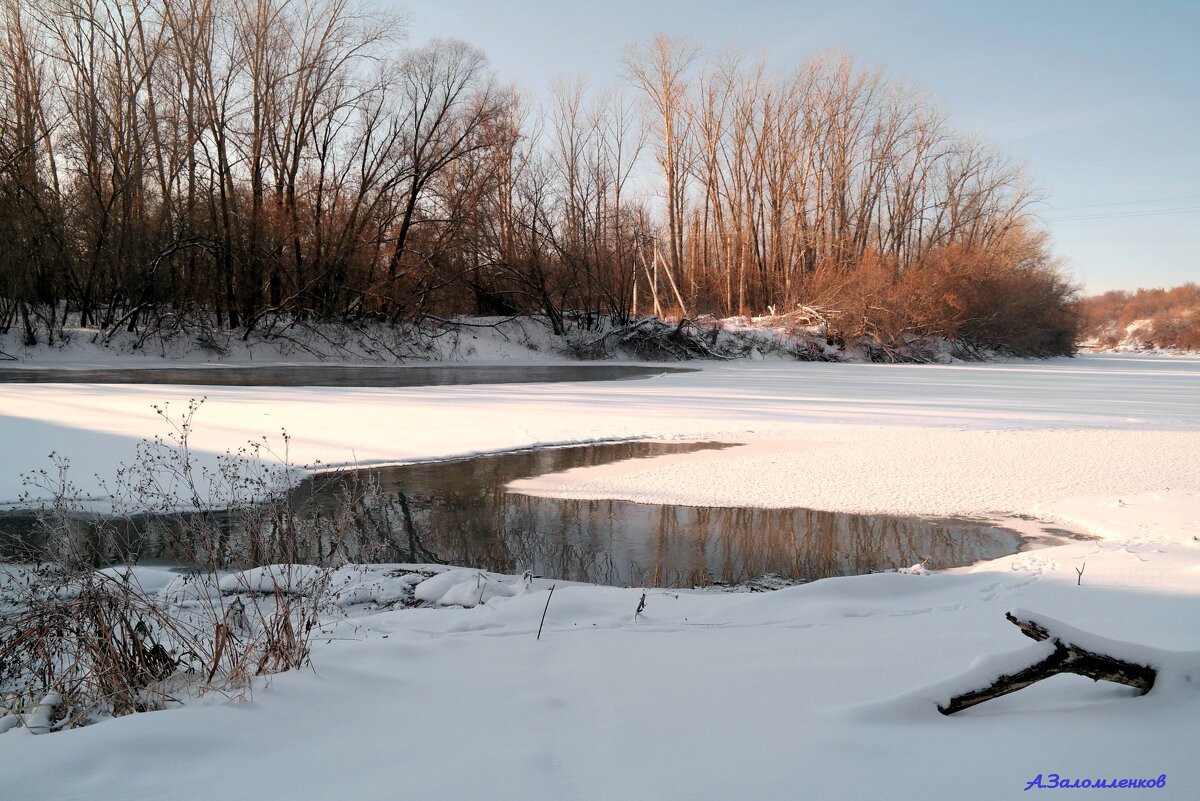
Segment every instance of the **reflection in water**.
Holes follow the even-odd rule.
[[[578,467],[720,445],[716,444],[622,443],[543,450],[361,471],[379,492],[362,514],[374,518],[376,529],[391,532],[384,561],[440,562],[510,573],[532,570],[536,575],[616,585],[687,586],[743,582],[774,574],[797,581],[907,567],[928,557],[930,567],[947,568],[1017,552],[1022,542],[1020,534],[968,520],[930,520],[878,515],[854,515],[799,509],[718,508],[639,504],[626,502],[540,498],[505,493],[504,486],[515,479]],[[309,490],[317,501],[347,477],[320,476]]]
[[[464,508],[435,502],[417,517],[416,526],[430,535],[420,539],[423,548],[451,564],[466,564],[506,573],[519,573],[528,568],[538,575],[616,585],[679,586],[738,583],[773,574],[796,580],[862,574],[907,566],[929,557],[931,567],[952,567],[1016,552],[1022,540],[1017,534],[969,521],[930,521],[882,516],[851,515],[800,509],[766,509],[659,506],[613,501],[582,501],[509,496],[503,507],[492,507],[483,517],[464,513]]]
[[[1017,533],[976,522],[843,514],[800,509],[714,508],[541,498],[505,493],[505,485],[514,480],[571,468],[725,446],[720,443],[633,442],[557,448],[320,475],[304,481],[291,495],[292,516],[254,509],[212,520],[219,525],[223,562],[244,566],[282,559],[321,564],[339,540],[349,558],[357,561],[455,564],[513,574],[529,570],[540,576],[617,585],[680,586],[741,583],[772,574],[797,581],[899,568],[929,558],[930,568],[947,568],[1017,552],[1023,540]],[[81,517],[75,523],[106,561],[130,555],[192,563],[215,561],[191,548],[177,548],[188,522],[143,517],[115,533]],[[11,530],[3,553],[11,559],[11,539],[20,539],[18,518],[0,519],[0,531]]]
[[[363,366],[331,365],[297,366],[126,368],[96,369],[28,368],[0,369],[0,383],[48,383],[153,384],[246,386],[398,387],[589,381],[601,381],[652,377],[665,373],[694,371],[684,368],[614,364],[567,364],[563,365],[479,366]]]

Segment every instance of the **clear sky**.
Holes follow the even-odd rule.
[[[555,78],[584,76],[596,87],[620,85],[620,59],[625,46],[659,32],[689,35],[710,54],[734,46],[788,67],[819,53],[845,51],[895,77],[907,78],[929,89],[959,131],[976,133],[1025,164],[1048,200],[1039,210],[1068,269],[1089,293],[1200,281],[1200,0],[1126,0],[1122,3],[1051,0],[847,0],[745,0],[724,3],[678,0],[607,0],[587,3],[559,0],[375,0],[383,7],[407,14],[412,45],[434,37],[460,38],[484,50],[499,78],[537,95]]]

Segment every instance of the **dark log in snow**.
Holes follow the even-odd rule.
[[[1055,647],[1050,654],[1019,670],[998,676],[987,686],[954,695],[946,704],[937,706],[942,714],[949,715],[978,704],[1016,691],[1042,680],[1061,673],[1072,673],[1098,680],[1112,681],[1133,687],[1145,695],[1153,687],[1157,673],[1155,668],[1116,657],[1100,650],[1137,651],[1137,646],[1103,639],[1059,625],[1052,625],[1034,620],[1026,613],[1010,613],[1005,616],[1027,636],[1039,642],[1048,641]],[[1114,649],[1105,646],[1120,646]]]

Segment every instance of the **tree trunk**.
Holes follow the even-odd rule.
[[[1060,673],[1072,673],[1088,677],[1096,681],[1105,680],[1127,685],[1139,690],[1143,696],[1153,688],[1157,673],[1154,668],[1130,662],[1084,648],[1054,633],[1045,625],[1030,619],[1022,619],[1010,612],[1005,617],[1020,628],[1023,634],[1039,642],[1049,640],[1054,644],[1054,651],[1049,655],[1016,672],[999,676],[988,686],[956,695],[945,705],[937,706],[942,715],[949,715],[987,701],[1013,692]]]

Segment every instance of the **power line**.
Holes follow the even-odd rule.
[[[1112,202],[1064,207],[1057,207],[1047,204],[1047,207],[1056,211],[1068,211],[1119,206],[1147,205],[1159,203],[1200,200],[1200,195],[1193,194],[1171,197],[1130,201]]]
[[[1194,214],[1200,212],[1200,205],[1169,209],[1105,213],[1045,218],[1044,222],[1088,221],[1162,216],[1186,214]]]

